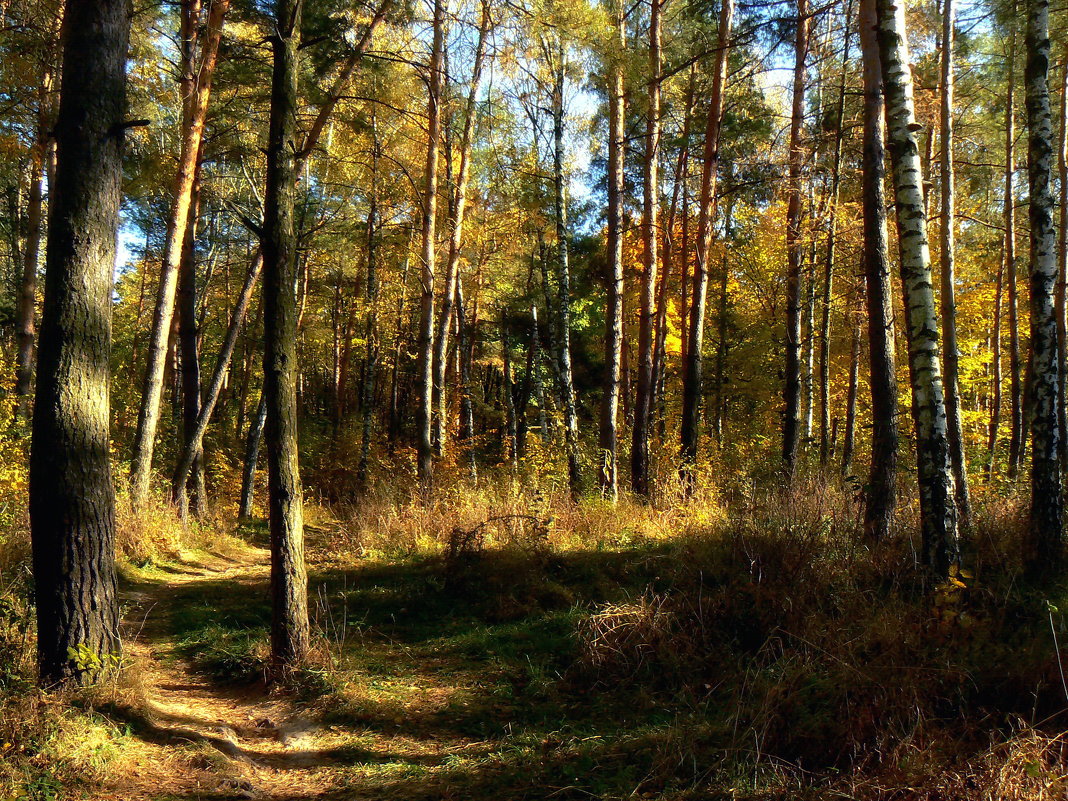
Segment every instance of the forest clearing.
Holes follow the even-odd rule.
[[[236,799],[538,799],[796,799],[1045,801],[1068,795],[1068,568],[1063,537],[1068,410],[1068,9],[1036,0],[355,0],[8,0],[0,3],[0,587],[0,801]]]

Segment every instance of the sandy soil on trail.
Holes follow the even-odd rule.
[[[264,689],[217,686],[176,656],[166,625],[175,589],[200,581],[225,579],[237,583],[268,583],[267,552],[254,550],[239,560],[218,556],[199,563],[180,566],[165,583],[141,585],[125,594],[127,651],[135,660],[144,695],[143,711],[149,726],[134,727],[140,742],[110,770],[107,784],[94,797],[135,801],[173,797],[208,799],[282,799],[313,798],[335,786],[329,751],[339,745],[339,734],[320,730],[288,699],[267,694]]]

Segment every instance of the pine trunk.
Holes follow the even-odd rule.
[[[307,577],[304,559],[302,492],[298,460],[297,337],[299,312],[296,291],[298,279],[294,201],[298,171],[294,147],[297,130],[299,55],[302,0],[275,0],[275,26],[270,39],[273,53],[270,124],[267,146],[267,168],[262,239],[264,318],[264,391],[267,406],[266,437],[268,468],[268,497],[271,544],[271,588],[272,604],[271,665],[276,676],[283,676],[304,661],[311,643],[307,601]]]
[[[40,682],[44,687],[92,682],[113,665],[120,648],[114,549],[115,523],[109,435],[109,365],[111,342],[111,295],[121,191],[127,48],[130,24],[125,0],[70,0],[66,10],[60,102],[55,129],[57,160],[49,214],[44,303],[40,332],[30,465],[29,499],[37,625],[37,648]]]
[[[681,433],[681,477],[688,490],[692,489],[698,450],[699,425],[703,391],[703,349],[709,263],[717,198],[717,185],[719,162],[719,146],[730,37],[734,8],[734,0],[721,0],[718,28],[716,54],[705,134],[700,200],[696,262],[688,318],[683,319],[688,328],[684,364]],[[686,258],[684,249],[683,263],[685,272]]]

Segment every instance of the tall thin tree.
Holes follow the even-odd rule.
[[[922,561],[937,576],[947,576],[951,565],[958,561],[957,518],[940,363],[938,323],[932,283],[931,259],[928,244],[923,181],[913,94],[913,79],[909,60],[903,0],[876,0],[877,34],[886,105],[887,141],[892,167],[901,279],[906,301],[905,320],[912,391],[922,529]]]

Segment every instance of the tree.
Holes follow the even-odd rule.
[[[165,365],[176,295],[178,272],[186,239],[186,229],[190,222],[193,194],[223,22],[230,0],[214,0],[209,11],[207,31],[199,58],[195,57],[201,7],[200,0],[183,0],[181,11],[179,88],[182,102],[181,142],[163,261],[161,266],[156,303],[131,464],[131,499],[135,505],[144,504],[148,494],[164,379]]]
[[[632,437],[632,455],[631,460],[632,488],[636,494],[648,497],[651,492],[649,477],[649,429],[655,392],[656,371],[653,363],[664,345],[659,341],[662,326],[660,307],[654,309],[654,299],[659,269],[658,233],[659,223],[659,183],[658,162],[660,157],[661,115],[661,73],[662,65],[661,22],[662,0],[650,0],[648,103],[644,167],[642,234],[644,255],[638,340],[638,376]],[[665,300],[662,312],[666,316],[666,292],[660,293]],[[669,230],[664,236],[667,241],[672,234]]]
[[[55,129],[57,160],[48,231],[45,298],[40,331],[30,467],[30,504],[40,680],[44,686],[92,682],[110,665],[120,649],[114,554],[114,501],[109,448],[109,364],[111,340],[111,292],[121,188],[123,136],[128,124],[125,120],[126,56],[130,24],[125,0],[69,0],[65,20],[61,92]]]
[[[716,203],[724,91],[726,83],[728,48],[734,9],[734,0],[721,0],[712,86],[707,115],[698,217],[698,238],[692,297],[688,315],[684,318],[688,333],[684,354],[681,438],[681,475],[687,487],[692,488],[697,457],[702,384],[703,346],[709,263]]]
[[[620,0],[612,0],[614,16],[613,33],[606,59],[608,63],[607,87],[609,100],[607,246],[608,267],[606,276],[607,300],[605,339],[605,360],[599,442],[601,453],[600,487],[602,495],[614,501],[617,495],[617,456],[618,442],[617,425],[620,385],[620,366],[623,335],[623,250],[622,227],[625,131],[623,56],[625,45],[624,11]],[[647,339],[651,334],[646,319],[644,334]],[[647,407],[642,413],[647,417]]]
[[[1049,32],[1049,0],[1029,0],[1027,7],[1025,89],[1028,129],[1028,159],[1030,244],[1031,424],[1032,446],[1031,481],[1031,535],[1033,539],[1032,564],[1039,572],[1047,572],[1059,566],[1063,549],[1063,503],[1061,493],[1058,412],[1060,378],[1058,368],[1057,326],[1054,299],[1058,270],[1052,182],[1054,150],[1053,127],[1048,81],[1051,46]]]
[[[425,164],[424,193],[422,200],[421,259],[421,295],[418,351],[419,355],[418,375],[419,379],[417,419],[417,460],[418,475],[425,491],[430,489],[433,475],[433,410],[434,296],[436,264],[436,235],[438,180],[438,167],[441,131],[441,101],[443,77],[442,63],[444,48],[445,0],[433,0],[433,26],[431,52],[427,78],[427,143]]]
[[[906,301],[905,325],[908,344],[909,368],[912,391],[922,529],[922,562],[937,576],[947,576],[950,566],[958,562],[957,513],[949,449],[947,420],[942,386],[937,317],[932,286],[931,260],[928,245],[923,182],[913,96],[913,80],[909,60],[903,0],[876,0],[877,34],[886,107],[887,143],[891,158],[901,279]]]
[[[864,91],[862,164],[863,254],[867,309],[872,420],[871,465],[865,509],[865,533],[873,540],[884,540],[889,534],[896,502],[897,451],[898,447],[897,405],[898,391],[896,376],[894,319],[887,237],[885,196],[884,101],[881,60],[875,32],[877,21],[875,0],[860,0],[860,42],[862,51]]]
[[[277,0],[270,41],[273,54],[270,119],[267,148],[267,166],[262,236],[264,319],[264,381],[271,560],[272,625],[271,634],[271,665],[280,676],[303,662],[310,645],[306,574],[303,543],[303,504],[298,458],[297,425],[297,262],[294,199],[297,177],[296,133],[300,42],[303,0]]]
[[[940,239],[941,277],[941,317],[944,340],[945,366],[945,397],[950,453],[956,490],[956,502],[961,523],[966,529],[970,523],[971,510],[961,416],[961,405],[959,383],[959,349],[957,336],[955,270],[955,195],[953,154],[954,74],[954,55],[955,21],[954,0],[943,0],[940,111],[940,136],[941,216]]]
[[[801,428],[801,325],[802,227],[802,198],[801,177],[803,154],[801,140],[805,106],[805,66],[808,47],[809,14],[807,0],[797,0],[792,103],[788,157],[786,237],[787,259],[786,344],[783,439],[782,457],[786,473],[792,477],[796,468]]]

